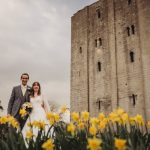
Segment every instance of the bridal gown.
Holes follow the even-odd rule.
[[[44,105],[44,106],[48,112],[50,109],[48,102],[45,99],[44,101],[43,95],[41,95],[36,97],[30,98],[30,102],[32,105],[32,111],[29,116],[22,130],[23,137],[25,138],[26,136],[26,132],[30,130],[30,127],[28,125],[29,122],[38,121],[44,121],[47,125],[45,130],[48,130],[48,121],[46,117],[46,113],[43,107],[41,106]],[[38,128],[33,128],[33,135],[35,135],[35,138],[37,136],[38,132]]]

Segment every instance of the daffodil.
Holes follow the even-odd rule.
[[[102,113],[100,113],[98,117],[98,118],[101,122],[105,117],[106,116]]]
[[[33,136],[33,132],[30,130],[26,132],[26,138],[30,140]]]
[[[138,123],[140,125],[144,125],[144,121],[142,116],[138,114],[138,115],[135,116],[135,120],[137,124]]]
[[[88,144],[87,148],[90,150],[101,150],[101,148],[102,140],[95,138],[91,139],[88,139]]]
[[[147,127],[150,128],[150,121],[147,122]]]
[[[97,125],[99,122],[98,118],[94,117],[90,119],[90,123],[93,125]]]
[[[20,109],[19,113],[21,116],[22,117],[26,116],[27,115],[27,111],[23,108],[21,109]]]
[[[83,122],[79,122],[78,124],[78,128],[81,130],[83,130],[85,128],[85,124]]]
[[[97,128],[93,125],[89,128],[89,133],[94,136],[95,136],[97,132]]]
[[[44,144],[43,142],[42,148],[45,150],[53,150],[54,149],[54,145],[52,139],[48,139]]]
[[[2,116],[4,117],[0,117],[0,124],[6,124],[8,121],[8,117],[6,116]]]
[[[126,140],[122,139],[117,139],[116,137],[115,142],[115,146],[117,149],[118,150],[125,150],[126,148]]]
[[[98,129],[102,131],[106,128],[106,124],[108,124],[104,121],[101,121],[98,125]]]
[[[69,123],[71,124],[68,124],[67,129],[68,132],[71,132],[72,135],[74,135],[75,129],[76,128],[74,124],[73,123]]]
[[[125,114],[125,112],[122,108],[118,108],[115,112],[119,115],[121,116],[124,112]]]
[[[78,122],[79,120],[79,113],[75,112],[74,111],[71,115],[71,117],[74,122]]]
[[[129,120],[130,125],[132,125],[132,126],[136,124],[135,118],[134,117],[130,117]]]
[[[81,112],[81,119],[86,122],[87,121],[89,120],[89,112],[85,111]]]
[[[123,113],[121,117],[122,123],[125,124],[129,121],[129,117],[127,113]]]
[[[50,125],[53,125],[54,123],[59,121],[60,120],[60,116],[58,114],[49,112],[48,114],[47,112],[47,118],[49,121]]]
[[[63,106],[62,108],[61,106],[60,113],[64,113],[67,112],[68,108],[65,106]]]
[[[58,114],[54,114],[54,118],[55,122],[58,122],[60,120],[60,116]]]

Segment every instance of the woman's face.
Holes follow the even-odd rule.
[[[36,82],[35,85],[33,87],[34,92],[38,92],[39,90],[39,86]]]

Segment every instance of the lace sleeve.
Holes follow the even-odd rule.
[[[45,111],[48,112],[50,111],[50,107],[48,102],[46,98],[42,95],[42,99]]]

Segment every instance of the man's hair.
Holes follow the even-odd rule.
[[[23,73],[21,76],[21,80],[23,75],[24,75],[28,76],[28,80],[29,78],[29,74],[27,73]]]

